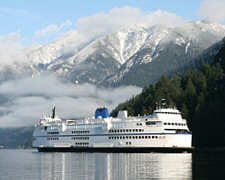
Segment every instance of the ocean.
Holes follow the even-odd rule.
[[[3,180],[69,180],[125,180],[152,179],[208,179],[225,179],[225,152],[215,153],[217,152],[203,153],[147,153],[67,153],[39,153],[36,149],[28,150],[14,150],[0,149],[0,179]]]

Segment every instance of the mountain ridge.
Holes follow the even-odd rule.
[[[181,66],[197,56],[203,51],[220,40],[225,36],[225,26],[223,25],[201,21],[194,21],[178,27],[170,27],[163,25],[148,26],[140,24],[129,28],[125,28],[111,34],[76,45],[76,39],[74,34],[72,33],[56,41],[46,45],[35,47],[31,47],[24,50],[27,58],[27,62],[17,63],[11,66],[2,66],[0,72],[1,77],[1,82],[8,79],[29,76],[49,75],[53,74],[65,81],[80,83],[90,83],[102,86],[107,86],[133,85],[144,86],[155,82],[160,77],[166,73]],[[143,77],[143,82],[139,82]]]

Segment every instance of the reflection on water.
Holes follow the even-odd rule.
[[[110,153],[39,153],[35,151],[11,150],[0,151],[0,179],[39,179],[44,180],[48,179],[61,180],[75,179],[84,180],[99,180],[103,179],[112,180],[149,179],[192,179],[192,154],[169,154],[147,153],[135,153],[131,154],[127,153],[120,153],[116,154]]]
[[[68,179],[109,179],[107,180],[116,179],[122,179],[126,180],[133,179],[147,179],[151,178],[164,179],[170,178],[172,179],[176,178],[181,179],[185,178],[190,180],[192,176],[192,158],[191,154],[124,154],[118,154],[96,153],[52,153],[47,155],[48,159],[47,161],[46,157],[46,153],[41,155],[42,160],[41,169],[45,169],[42,167],[49,167],[49,171],[40,171],[46,173],[41,175],[40,178],[45,177],[43,178]]]

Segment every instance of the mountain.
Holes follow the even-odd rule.
[[[34,128],[35,127],[21,127],[19,128],[0,128],[0,146],[4,146],[4,148],[31,148],[32,135]]]
[[[46,74],[53,74],[66,81],[80,83],[91,83],[103,86],[137,85],[142,87],[157,81],[161,76],[167,73],[185,65],[202,53],[206,49],[221,40],[225,35],[225,26],[223,25],[201,21],[195,21],[179,27],[170,27],[159,25],[149,27],[149,26],[140,24],[124,29],[106,36],[80,43],[76,43],[77,39],[75,34],[71,33],[60,39],[47,45],[32,47],[24,49],[24,53],[27,61],[18,62],[10,66],[1,66],[0,71],[0,82],[10,79],[27,76],[36,76]]]
[[[139,50],[145,41],[147,33],[144,27],[136,27],[136,26],[129,29],[124,29],[118,32],[114,33],[110,35],[96,40],[92,42],[78,52],[74,56],[70,57],[67,61],[52,67],[59,75],[63,75],[67,79],[74,81],[78,81],[82,83],[87,82],[91,83],[98,84],[104,80],[109,76],[115,73],[120,67],[123,64],[135,53]]]
[[[195,58],[200,54],[206,49],[224,37],[225,33],[225,26],[217,25],[204,22],[192,22],[182,27],[176,28],[171,28],[159,26],[152,27],[147,30],[148,34],[145,42],[139,51],[132,56],[129,60],[124,63],[116,73],[106,79],[103,84],[107,86],[130,85],[130,84],[135,85],[142,86],[148,85],[155,82],[163,75],[167,73],[172,70],[177,69],[190,61]]]

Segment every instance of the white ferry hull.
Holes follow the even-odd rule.
[[[100,136],[92,135],[94,136],[89,135],[89,143],[85,143],[86,141],[82,141],[83,143],[77,143],[80,141],[73,141],[70,136],[58,136],[60,139],[60,144],[58,141],[54,143],[55,142],[50,142],[46,140],[45,141],[46,137],[37,138],[33,143],[34,147],[38,148],[39,152],[63,152],[61,151],[70,152],[128,152],[175,152],[192,151],[193,149],[191,145],[192,139],[192,134],[156,134],[158,133],[152,134],[146,133],[141,135],[139,134],[119,134],[115,136],[110,134]],[[121,138],[122,139],[108,139],[113,136]],[[86,137],[84,136],[75,136],[78,137]]]
[[[127,117],[127,116],[115,118],[109,117],[100,117],[96,116],[95,119],[74,120],[62,120],[54,117],[41,119],[40,124],[38,124],[33,134],[33,147],[38,149],[41,152],[60,152],[64,151],[75,152],[153,152],[175,152],[192,151],[192,135],[187,126],[186,120],[182,119],[180,112],[178,110],[166,109],[162,109],[154,111],[153,115],[144,117]]]

